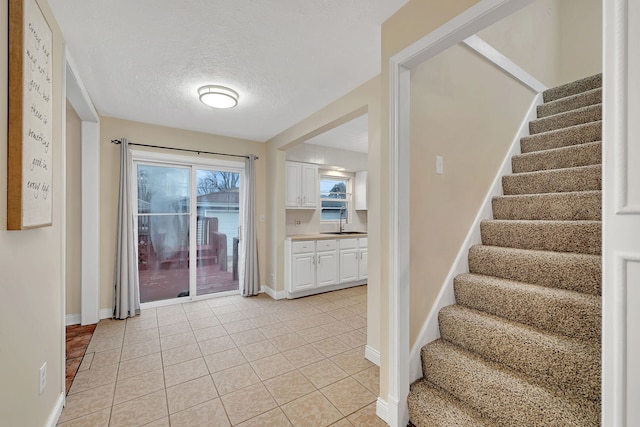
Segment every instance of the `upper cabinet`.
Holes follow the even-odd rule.
[[[355,210],[368,210],[367,193],[367,189],[368,171],[358,171],[355,176]]]
[[[318,166],[312,164],[286,161],[286,208],[297,209],[315,209],[317,205],[319,187],[318,182]]]

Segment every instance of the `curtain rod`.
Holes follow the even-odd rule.
[[[248,159],[250,157],[246,155],[231,154],[227,153],[212,152],[199,150],[186,149],[171,147],[133,143],[130,142],[129,145],[146,147],[153,148],[190,152],[200,154],[206,154],[226,156],[232,157],[236,157]],[[121,141],[115,139],[110,142],[116,144],[121,144]],[[255,158],[257,160],[259,159],[256,155]]]

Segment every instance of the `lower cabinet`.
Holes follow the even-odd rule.
[[[367,278],[367,238],[350,238],[346,239],[335,239],[302,241],[286,239],[285,244],[285,289],[290,294],[298,294],[304,292],[304,296],[310,294],[315,290],[322,293],[327,288],[353,282],[360,282]]]
[[[368,242],[367,238],[353,238],[349,239],[343,239],[339,241],[340,253],[340,283],[359,281],[367,278],[367,264]]]

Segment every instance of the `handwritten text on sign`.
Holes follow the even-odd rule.
[[[52,178],[52,114],[53,110],[52,91],[52,34],[35,0],[25,0],[23,87],[23,115],[22,190],[23,227],[42,225],[51,222],[52,208],[51,186]]]

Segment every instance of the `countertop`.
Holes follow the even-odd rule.
[[[364,238],[368,237],[368,234],[344,234],[340,235],[336,234],[330,234],[315,233],[311,234],[289,235],[285,238],[293,241],[306,240],[328,240],[335,239],[358,238]]]

